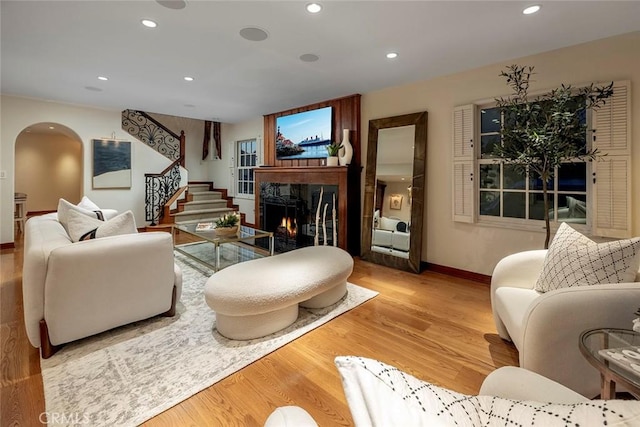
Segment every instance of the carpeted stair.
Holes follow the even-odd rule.
[[[170,214],[175,224],[183,224],[203,222],[214,222],[219,218],[228,213],[234,212],[234,208],[229,206],[228,200],[223,197],[223,192],[211,190],[211,184],[189,184],[188,191],[187,202],[179,204],[179,212]]]

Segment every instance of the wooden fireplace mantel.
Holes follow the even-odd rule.
[[[343,249],[348,250],[347,241],[347,212],[348,190],[347,182],[348,172],[348,167],[344,166],[299,166],[297,167],[262,167],[254,169],[254,173],[256,190],[255,204],[256,220],[256,226],[260,229],[260,189],[262,183],[318,184],[335,185],[338,187],[338,198],[337,202],[338,222],[338,246]]]

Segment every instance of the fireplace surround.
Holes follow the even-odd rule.
[[[335,193],[335,221],[337,246],[358,256],[359,248],[349,247],[348,230],[348,202],[349,198],[347,182],[348,168],[344,166],[331,167],[327,166],[310,167],[263,167],[255,169],[255,178],[257,191],[255,205],[257,227],[266,231],[271,231],[280,239],[275,238],[276,252],[283,252],[294,248],[314,245],[316,208],[320,202],[319,245],[324,244],[324,234],[322,228],[322,220],[326,204],[326,215],[325,220],[327,244],[333,245],[333,197]],[[359,219],[357,217],[353,232],[359,234]],[[351,202],[357,205],[352,209],[359,214],[359,199]],[[320,189],[324,190],[322,200],[319,199]]]

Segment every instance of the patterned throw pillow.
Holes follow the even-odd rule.
[[[596,400],[570,404],[556,404],[543,402],[514,400],[492,396],[472,396],[459,393],[418,379],[394,367],[372,359],[350,356],[344,356],[335,358],[335,363],[341,375],[344,391],[355,425],[406,426],[543,426],[635,425],[640,418],[640,404],[636,401],[612,400]]]
[[[597,244],[572,228],[566,223],[562,223],[553,239],[545,258],[542,270],[534,288],[537,292],[545,292],[561,288],[599,284],[634,282],[640,263],[640,238],[621,240]]]
[[[98,219],[87,216],[74,210],[68,211],[68,230],[71,240],[75,242],[105,237],[126,234],[133,234],[137,233],[134,215],[131,211],[127,211],[107,221],[102,221]]]

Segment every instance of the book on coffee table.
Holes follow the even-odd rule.
[[[209,231],[214,229],[213,224],[213,222],[203,222],[197,224],[196,227],[195,231]]]
[[[604,359],[613,363],[618,366],[639,376],[640,376],[640,346],[627,346],[629,347],[614,348],[598,350],[598,352]]]

